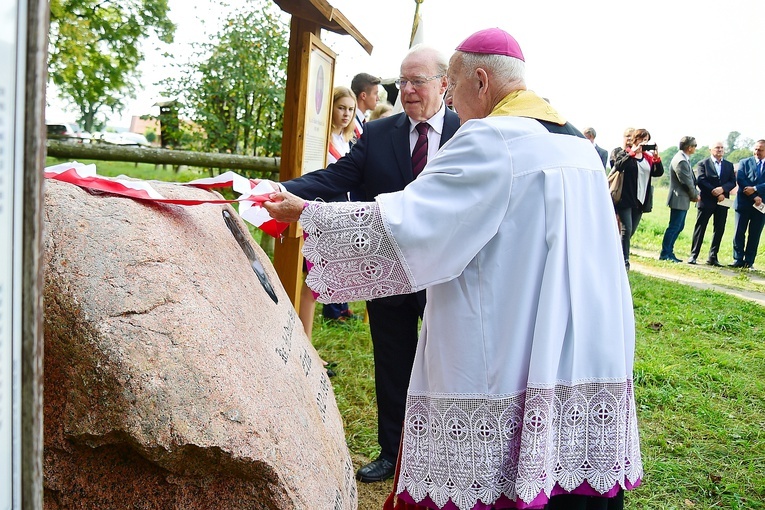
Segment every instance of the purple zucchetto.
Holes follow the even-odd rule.
[[[489,28],[475,33],[464,40],[455,50],[472,53],[502,55],[516,58],[526,62],[519,45],[515,39],[505,31],[498,28]]]

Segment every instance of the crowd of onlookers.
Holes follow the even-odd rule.
[[[725,229],[728,211],[732,206],[735,214],[735,231],[733,241],[733,261],[729,267],[753,269],[765,217],[765,205],[762,198],[765,194],[765,140],[761,139],[755,143],[752,156],[740,160],[735,169],[733,163],[725,158],[725,145],[720,140],[712,145],[709,156],[692,165],[692,157],[697,149],[696,138],[689,136],[683,136],[668,166],[669,187],[666,205],[670,208],[669,221],[663,237],[659,259],[675,263],[682,262],[674,253],[675,242],[684,228],[690,204],[695,203],[697,207],[689,264],[697,265],[707,227],[712,218],[713,235],[706,262],[707,266],[722,266],[718,256],[720,245]],[[665,168],[655,144],[650,144],[651,136],[647,130],[629,128],[624,132],[623,145],[614,149],[610,154],[595,143],[595,130],[587,127],[583,133],[593,144],[606,170],[612,172],[620,172],[620,195],[614,204],[620,230],[625,267],[629,270],[630,240],[637,229],[643,214],[653,210],[653,191],[652,178],[664,176]]]

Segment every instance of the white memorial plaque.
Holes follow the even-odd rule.
[[[20,470],[21,466],[20,447],[20,418],[21,288],[22,216],[23,139],[25,42],[25,25],[18,21],[26,19],[26,0],[4,1],[0,14],[0,93],[0,510],[20,509]]]

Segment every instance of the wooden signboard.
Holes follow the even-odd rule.
[[[302,126],[298,124],[298,134],[302,131],[303,137],[299,137],[297,152],[301,157],[300,166],[302,174],[325,167],[327,162],[328,142],[331,128],[332,102],[335,62],[336,55],[314,35],[306,32],[304,45],[310,50],[304,53],[305,61],[301,64],[308,69],[307,78],[307,86],[305,92],[305,115]]]
[[[274,0],[276,4],[291,15],[289,49],[280,176],[281,181],[293,179],[303,174],[326,166],[327,148],[330,127],[335,55],[320,39],[321,30],[325,29],[351,36],[371,54],[372,46],[338,10],[334,8],[325,0]],[[286,291],[295,307],[299,312],[299,298],[302,285],[302,233],[298,225],[291,225],[281,240],[277,241],[274,252],[274,266]]]

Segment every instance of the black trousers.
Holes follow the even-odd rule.
[[[709,252],[708,261],[717,261],[719,249],[725,229],[728,211],[728,208],[720,206],[706,207],[697,209],[697,217],[693,233],[691,253],[691,258],[696,259],[699,257],[701,250],[707,226],[710,218],[714,216],[713,225],[713,237]]]
[[[419,293],[367,301],[370,330],[373,345],[375,373],[375,383],[378,413],[378,439],[381,449],[381,457],[395,464],[398,456],[404,418],[407,392],[416,350],[419,332],[419,320],[422,316],[425,302],[424,291]]]

